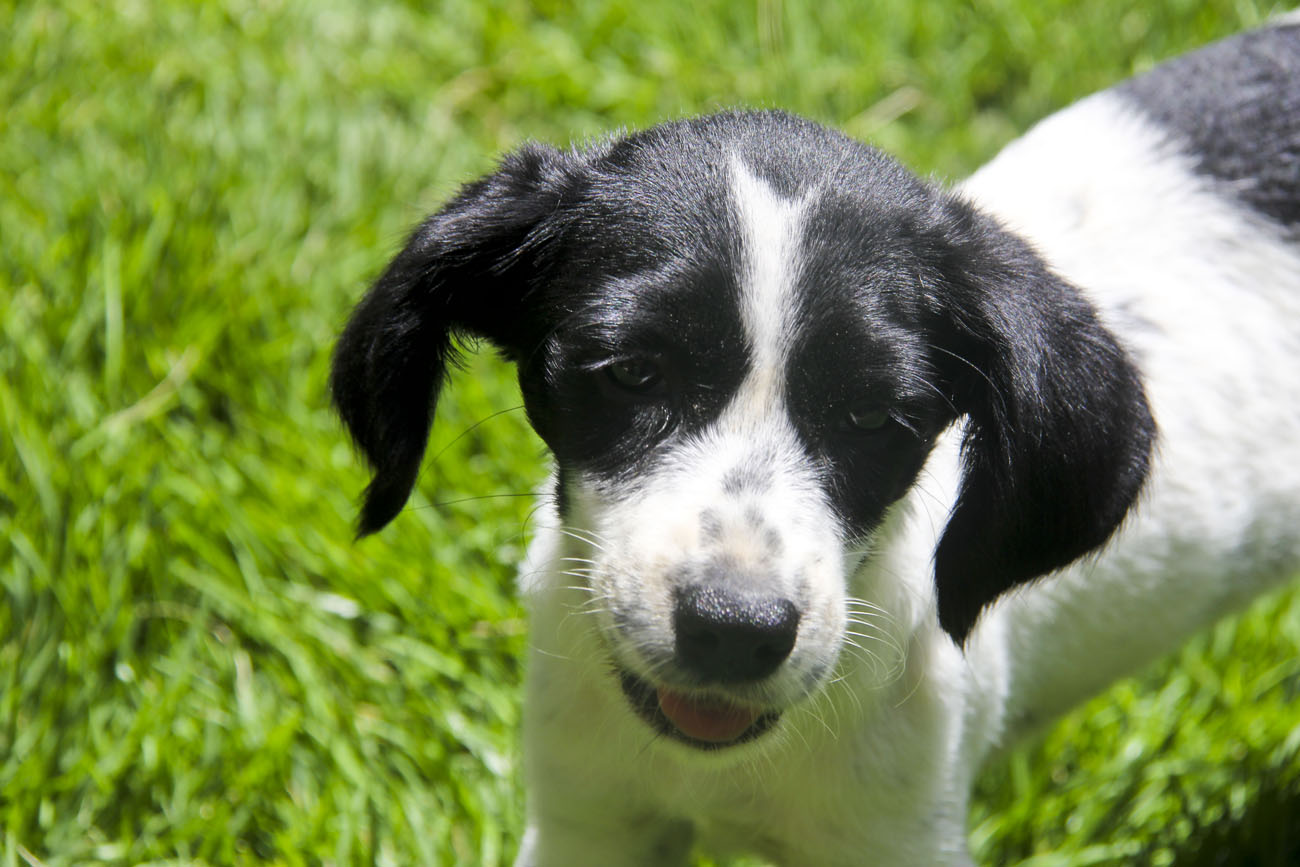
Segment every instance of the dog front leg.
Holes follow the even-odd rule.
[[[526,831],[514,867],[660,867],[672,867],[685,864],[692,845],[693,831],[688,823],[666,820],[656,817],[641,818],[580,815],[543,816],[532,819]]]

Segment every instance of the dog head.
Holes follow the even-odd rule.
[[[600,630],[634,707],[662,729],[699,746],[738,742],[760,733],[779,710],[819,686],[836,662],[849,612],[848,567],[917,478],[939,434],[954,423],[964,427],[961,485],[932,559],[938,623],[961,644],[985,606],[1007,591],[1078,558],[1106,541],[1132,504],[1144,478],[1154,430],[1136,370],[1085,300],[1020,241],[954,195],[916,178],[876,150],[788,114],[766,112],[725,114],[668,124],[581,151],[526,146],[423,222],[358,306],[336,349],[332,381],[335,405],[375,472],[360,515],[363,535],[386,525],[404,504],[417,476],[438,394],[459,337],[486,339],[516,364],[528,417],[557,460],[559,517],[589,544],[581,576],[599,603]]]

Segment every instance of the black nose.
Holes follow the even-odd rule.
[[[683,668],[708,682],[733,683],[758,680],[771,674],[789,655],[795,643],[800,619],[799,609],[790,600],[773,596],[739,595],[708,585],[696,585],[679,590],[676,595],[673,615],[676,660]]]

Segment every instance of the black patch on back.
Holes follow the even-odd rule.
[[[1289,227],[1300,227],[1300,24],[1267,28],[1233,37],[1168,62],[1115,88],[1117,93],[1134,103],[1174,134],[1183,150],[1196,159],[1198,170],[1222,182],[1223,189],[1256,210]]]

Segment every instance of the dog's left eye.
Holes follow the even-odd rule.
[[[604,368],[605,375],[612,383],[622,390],[640,395],[651,394],[660,389],[663,383],[663,377],[659,365],[650,359],[633,358],[611,364]]]
[[[849,410],[844,417],[844,422],[849,429],[859,432],[874,432],[882,430],[891,420],[891,414],[887,409],[874,405],[864,405]]]

